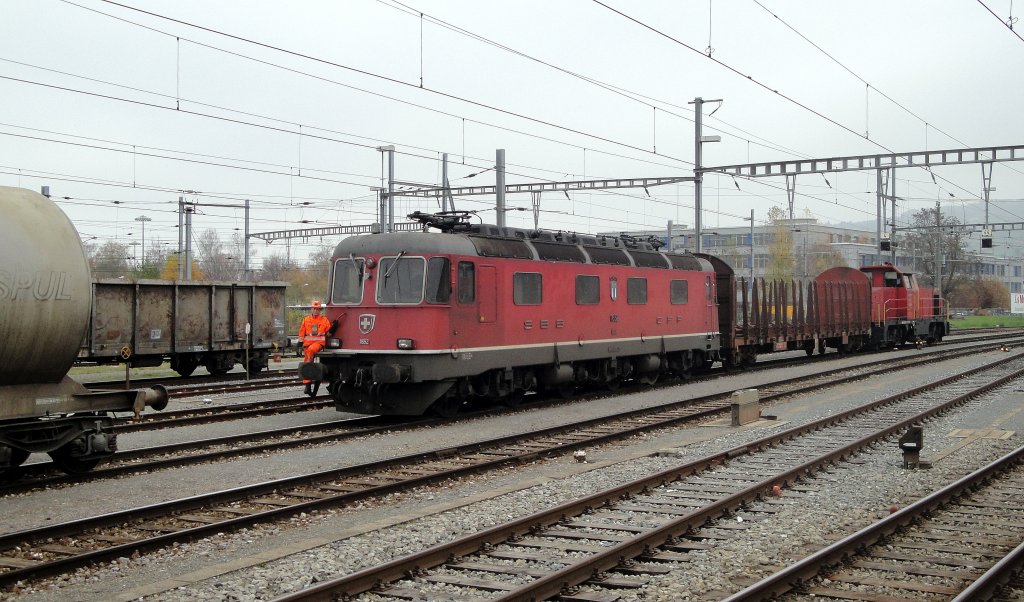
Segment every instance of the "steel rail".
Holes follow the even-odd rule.
[[[975,489],[996,475],[1016,466],[1024,460],[1024,446],[1019,448],[960,479],[851,535],[824,548],[726,598],[726,602],[743,602],[757,600],[769,600],[798,588],[803,583],[819,575],[822,570],[842,562],[867,547],[875,545],[903,528],[919,521],[925,516]],[[986,600],[1004,576],[1019,569],[1024,559],[1024,542],[1013,553],[990,570],[959,596],[956,600]],[[989,593],[983,597],[982,591]]]
[[[922,393],[939,388],[964,377],[1001,366],[1006,360],[999,360],[957,375],[903,392],[700,459],[666,471],[472,534],[433,548],[318,584],[304,590],[275,598],[273,602],[294,602],[300,600],[333,600],[340,595],[355,595],[440,565],[450,558],[473,554],[521,535],[554,525],[564,518],[677,480],[739,456],[749,454],[833,425]],[[819,458],[759,482],[740,494],[732,495],[625,542],[611,546],[607,550],[505,593],[494,600],[542,600],[559,595],[567,588],[587,582],[594,574],[615,568],[625,559],[635,558],[655,547],[663,545],[725,512],[734,511],[743,504],[757,498],[774,485],[783,485],[803,476],[814,469],[850,455],[866,446],[967,401],[974,397],[1024,375],[1023,368],[934,407],[911,416]]]
[[[576,442],[559,442],[545,450],[530,449],[513,457],[502,457],[472,465],[415,477],[358,491],[345,493],[329,498],[313,499],[212,523],[187,528],[141,540],[111,546],[0,573],[0,585],[27,578],[57,574],[93,562],[158,548],[176,541],[186,541],[222,531],[280,518],[313,509],[325,507],[427,484],[566,451],[582,445],[593,445],[692,418],[687,415],[656,424],[635,425],[614,433],[605,433]],[[446,458],[465,456],[476,450],[492,450],[499,446],[578,429],[609,420],[603,417],[571,425],[547,428],[533,433],[502,437],[469,445],[443,448],[427,454],[420,452],[399,458],[378,461],[359,466],[330,470],[190,497],[0,536],[0,550],[10,549],[25,542],[65,536],[81,537],[88,530],[122,525],[128,522],[167,517],[213,505],[239,501],[291,487],[312,486],[319,482],[356,477],[369,471],[392,470],[396,467],[423,462],[425,457]],[[764,439],[764,442],[782,440],[833,422],[841,417],[862,412],[873,406],[890,403],[909,394],[902,393],[872,404]],[[1005,363],[1006,358],[918,388],[922,390],[936,388],[963,377]],[[741,450],[731,450],[716,457],[715,462],[723,462]],[[828,387],[838,383],[834,380],[817,386]],[[743,451],[760,444],[756,442],[742,447]],[[642,409],[623,413],[635,415]]]
[[[0,496],[30,491],[42,486],[50,486],[118,476],[161,468],[177,467],[264,452],[337,441],[381,431],[399,432],[410,429],[440,424],[444,420],[428,418],[350,433],[331,434],[279,442],[260,442],[241,448],[197,454],[189,457],[165,458],[150,462],[118,465],[111,467],[103,466],[84,475],[46,477],[0,485]],[[117,453],[111,462],[129,462],[136,459],[234,443],[262,437],[286,437],[291,434],[333,428],[352,419],[326,423],[226,436],[217,438],[149,447]],[[892,371],[933,363],[937,360],[936,355],[950,359],[977,352],[976,346],[965,349],[942,349],[924,358],[896,360],[897,365],[891,360],[880,360],[851,367],[831,369],[814,375],[782,379],[759,386],[762,390],[867,368],[870,372],[853,374],[829,382],[830,386],[858,380]],[[626,419],[674,409],[684,405],[694,405],[729,399],[731,392],[698,397],[605,416],[597,419],[601,421]],[[20,467],[20,476],[30,477],[58,471],[54,462],[40,462]],[[764,402],[812,390],[820,385],[809,384],[800,387],[762,395],[760,399]],[[462,414],[453,420],[465,420],[495,413],[512,413],[515,409],[487,410]],[[727,405],[722,405],[711,412],[723,412],[729,409]],[[545,402],[529,405],[530,410],[545,406]],[[233,413],[226,419],[237,417]]]

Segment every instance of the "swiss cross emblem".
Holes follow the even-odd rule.
[[[375,314],[363,314],[359,316],[358,322],[359,330],[362,334],[369,334],[372,330],[374,326],[375,322]]]

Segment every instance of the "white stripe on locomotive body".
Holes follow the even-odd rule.
[[[319,356],[344,356],[359,355],[364,356],[384,354],[391,355],[444,355],[458,353],[471,353],[489,351],[500,351],[538,349],[549,349],[553,346],[569,346],[578,347],[584,345],[632,342],[652,342],[662,339],[677,339],[697,337],[705,337],[716,341],[719,336],[720,332],[709,332],[705,333],[690,333],[675,335],[660,335],[640,337],[600,339],[577,341],[562,341],[532,344],[478,347],[464,348],[450,348],[403,350],[397,349],[380,350],[376,349],[326,349],[320,352]]]

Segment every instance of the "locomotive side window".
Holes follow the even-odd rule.
[[[451,287],[450,264],[449,259],[442,257],[433,257],[428,260],[426,279],[425,294],[427,303],[440,304],[444,304],[448,303],[451,295]]]
[[[421,257],[406,257],[400,256],[380,259],[378,271],[376,298],[379,304],[413,304],[420,303],[423,299],[425,260]]]
[[[647,278],[627,278],[627,304],[647,304]]]
[[[458,299],[459,303],[467,304],[475,302],[476,292],[475,264],[471,262],[459,262],[457,267],[458,287]]]
[[[577,275],[575,293],[577,305],[585,305],[598,304],[600,301],[600,280],[598,276],[584,275]]]
[[[539,273],[518,272],[513,274],[513,301],[515,305],[540,305],[542,302],[542,275]]]
[[[331,297],[332,304],[357,304],[361,302],[363,293],[362,287],[364,268],[364,259],[338,259],[334,265],[334,272],[332,280]]]
[[[688,280],[672,280],[670,283],[670,304],[688,304]]]

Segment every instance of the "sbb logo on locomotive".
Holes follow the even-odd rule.
[[[12,272],[0,269],[0,300],[14,300],[31,298],[37,301],[56,300],[70,300],[72,297],[69,291],[68,278],[67,272],[48,271],[24,272]]]

